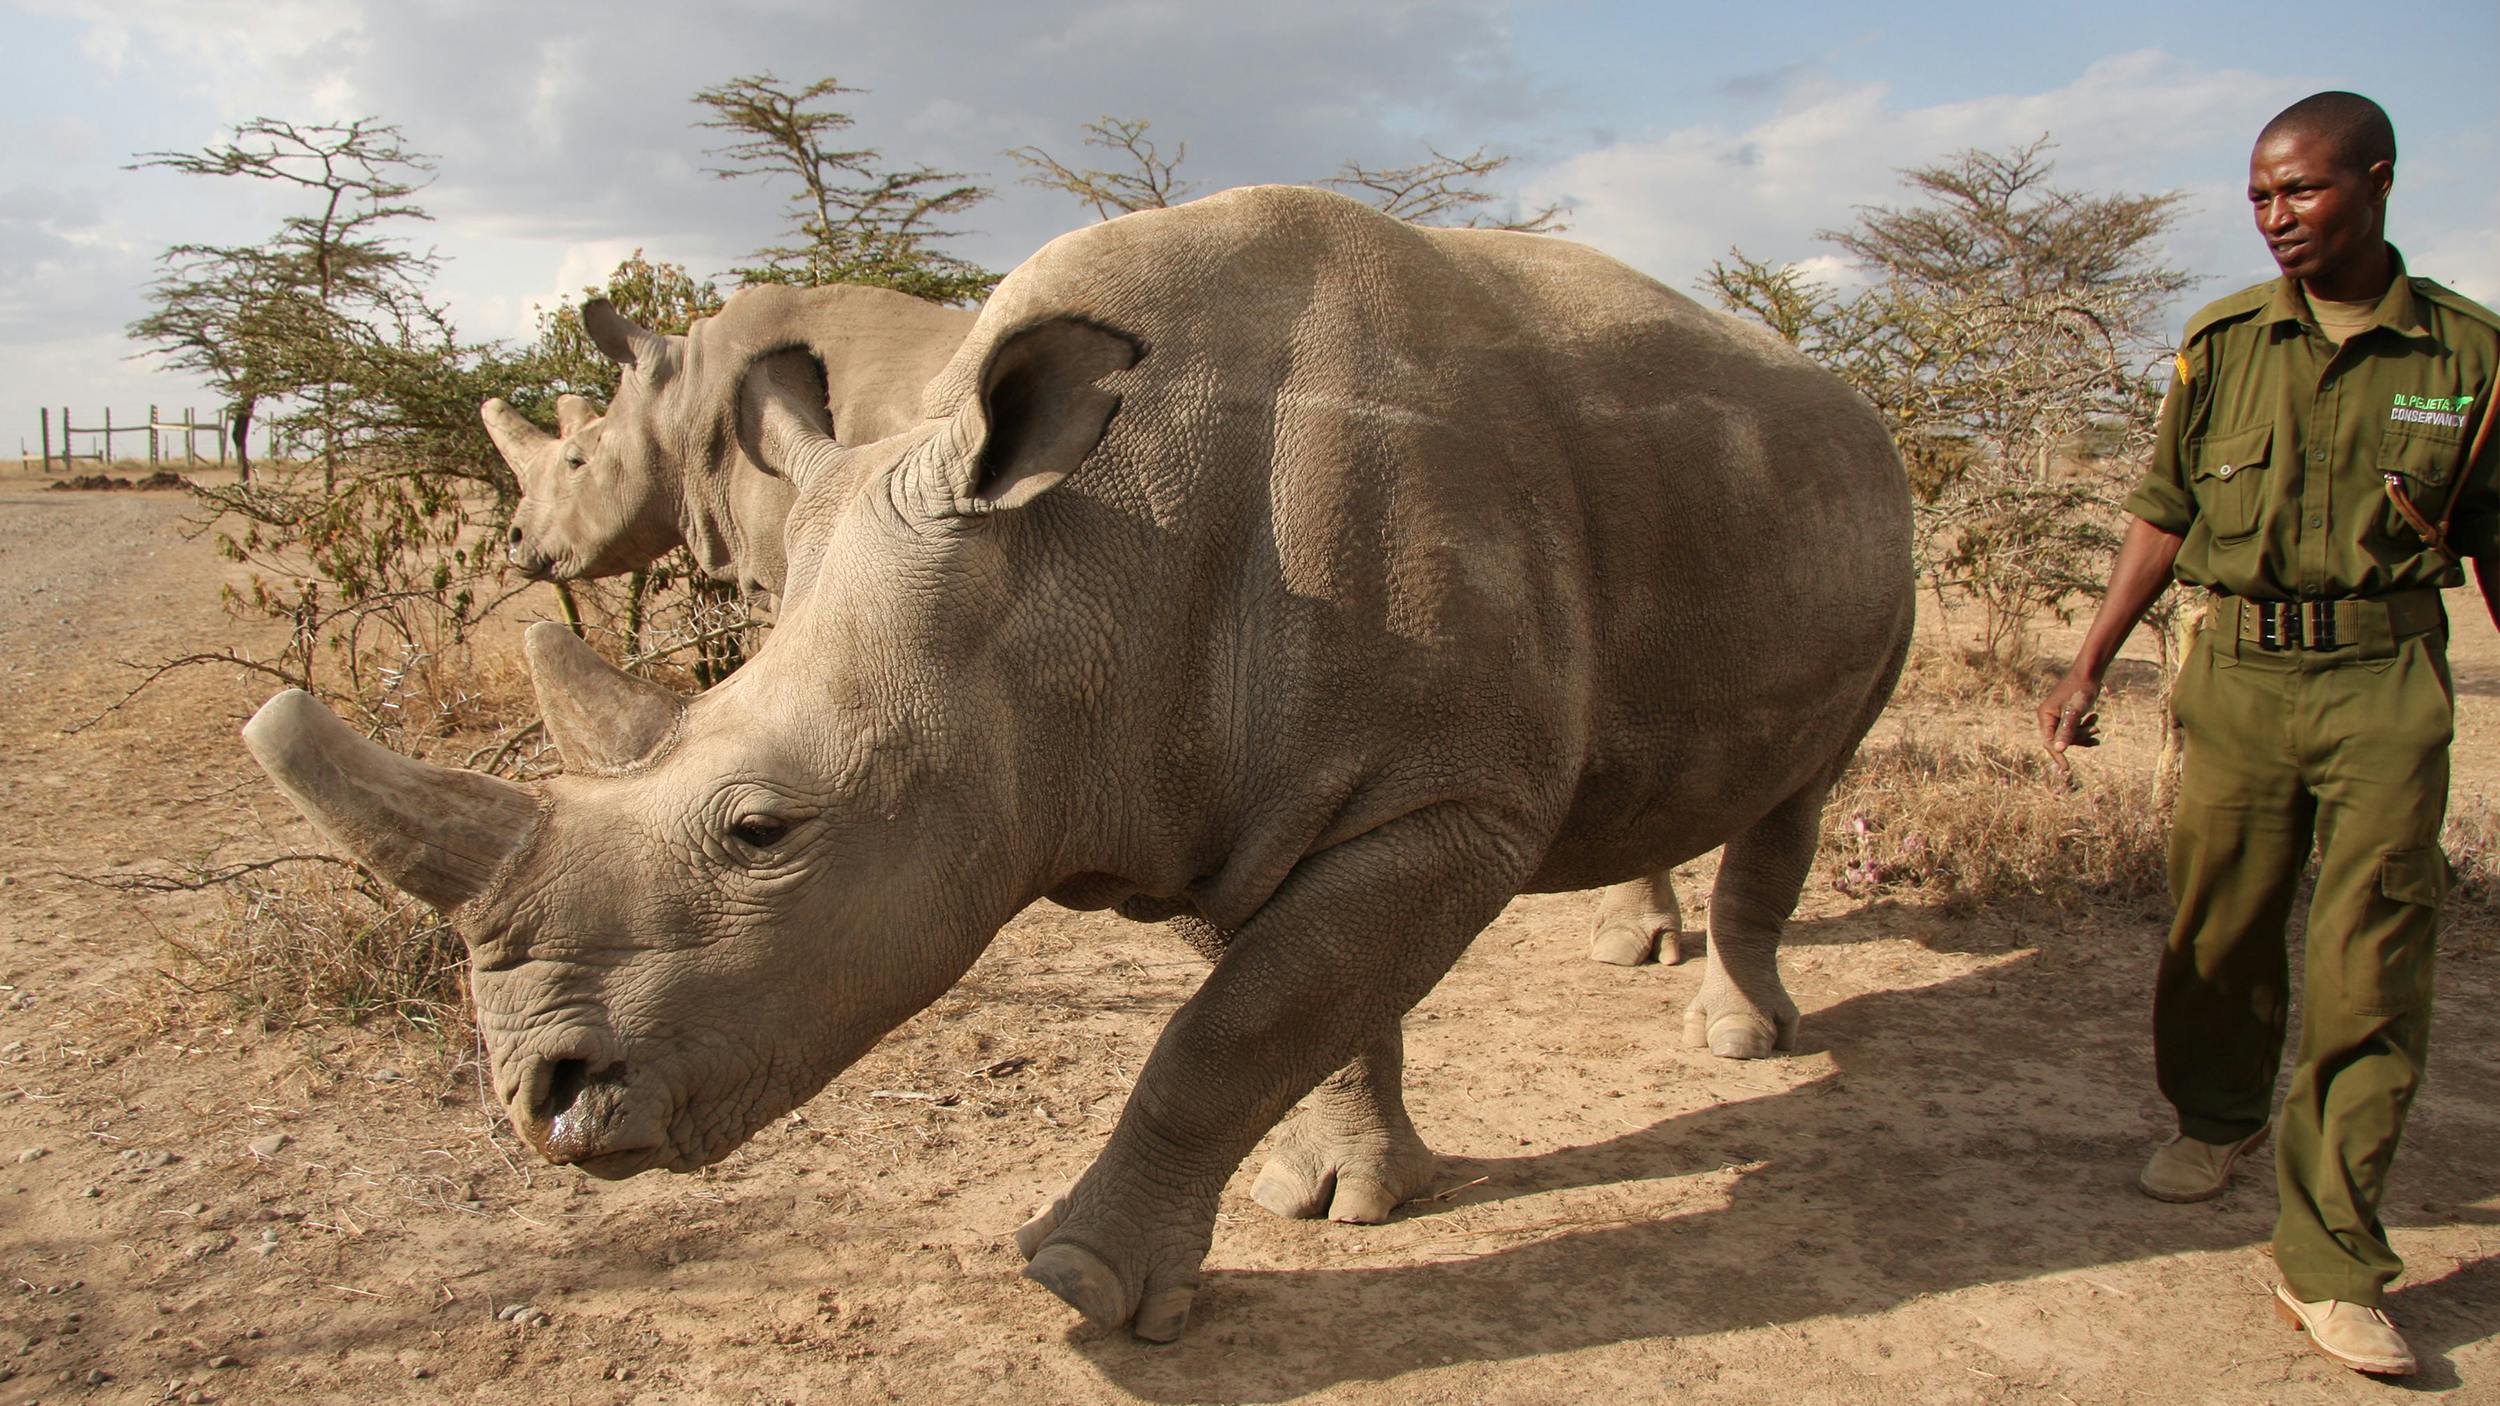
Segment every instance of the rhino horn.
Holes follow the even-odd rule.
[[[605,298],[594,298],[583,304],[582,317],[584,325],[598,349],[611,360],[628,367],[641,367],[653,364],[666,343],[664,338],[625,317]]]
[[[556,405],[560,438],[570,438],[599,417],[589,401],[578,395],[568,393],[559,396]]]
[[[561,624],[544,620],[528,629],[523,640],[546,729],[572,770],[597,774],[623,771],[651,758],[673,732],[683,711],[682,700],[668,688],[618,669]]]
[[[525,494],[534,487],[529,481],[546,447],[557,441],[499,397],[486,400],[480,407],[481,418],[491,439],[507,464],[521,481]]]
[[[330,839],[394,886],[447,913],[481,894],[530,835],[539,809],[530,790],[484,774],[438,767],[399,755],[359,734],[308,693],[291,688],[268,701],[242,730],[246,747],[294,805]]]

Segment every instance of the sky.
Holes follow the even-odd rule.
[[[711,276],[780,235],[779,194],[761,183],[717,181],[691,94],[733,76],[768,71],[793,84],[837,76],[857,146],[982,177],[998,194],[965,216],[954,252],[1001,270],[1094,215],[1063,195],[1021,185],[1007,149],[1034,144],[1081,165],[1081,124],[1104,115],[1149,119],[1199,193],[1250,182],[1317,180],[1351,159],[1379,167],[1484,145],[1512,161],[1492,182],[1530,207],[1560,199],[1573,237],[1684,291],[1729,247],[1849,278],[1816,233],[1899,196],[1898,171],[1960,151],[2052,138],[2059,185],[2095,193],[2179,191],[2184,206],[2163,255],[2202,279],[2172,315],[2273,273],[2242,197],[2249,143],[2266,118],[2308,92],[2347,87],[2388,108],[2401,146],[2389,231],[2415,272],[2500,304],[2500,90],[2488,78],[2500,26],[2493,0],[2430,0],[2386,12],[2302,0],[2020,5],[1696,4],[1625,0],[918,0],[718,0],[708,5],[556,0],[0,0],[0,49],[14,60],[0,94],[0,439],[35,447],[38,406],[133,423],[150,406],[212,408],[211,392],[154,364],[126,337],[160,253],[174,242],[253,242],[290,208],[268,188],[130,167],[138,152],[202,148],[255,115],[314,122],[378,115],[438,163],[413,240],[444,260],[433,287],[465,339],[528,339],[539,309],[596,281],[635,248]]]

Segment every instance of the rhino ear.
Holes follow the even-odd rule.
[[[561,624],[543,620],[526,631],[524,641],[546,729],[573,771],[591,774],[611,774],[633,768],[651,758],[672,734],[682,713],[682,700],[667,688],[616,668]]]
[[[1031,502],[1073,473],[1100,441],[1120,403],[1120,397],[1097,383],[1136,364],[1142,353],[1138,343],[1126,335],[1081,319],[1059,318],[1023,329],[1001,340],[982,369],[979,396],[960,413],[958,442],[969,449],[952,464],[955,510],[967,514],[1012,510]]]
[[[569,438],[600,417],[589,401],[578,395],[568,393],[559,396],[556,406],[560,438]]]
[[[660,351],[665,347],[665,338],[627,319],[606,298],[593,298],[583,305],[582,316],[585,327],[602,354],[623,366],[647,369],[656,364]]]

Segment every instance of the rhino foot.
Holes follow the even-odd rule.
[[[1596,962],[1621,966],[1638,966],[1655,960],[1671,967],[1684,959],[1681,943],[1682,916],[1670,871],[1612,886],[1602,892],[1593,922],[1589,957]]]
[[[1021,1274],[1059,1297],[1097,1327],[1113,1329],[1126,1325],[1140,1339],[1160,1343],[1174,1342],[1183,1335],[1200,1281],[1196,1268],[1205,1253],[1203,1245],[1184,1257],[1188,1272],[1174,1275],[1151,1268],[1123,1270],[1094,1250],[1059,1230],[1070,1214],[1072,1190],[1049,1203],[1015,1233],[1017,1245],[1028,1261]],[[1149,1263],[1152,1257],[1143,1250],[1141,1237],[1127,1236],[1117,1242],[1142,1246],[1137,1254],[1120,1258]],[[1131,1287],[1142,1277],[1145,1288]]]
[[[1590,942],[1589,957],[1596,962],[1621,966],[1639,966],[1655,960],[1664,965],[1677,965],[1683,960],[1678,924],[1667,915],[1651,912],[1601,915]]]
[[[1316,1119],[1307,1114],[1297,1120],[1262,1169],[1252,1188],[1253,1200],[1278,1216],[1301,1219],[1325,1218],[1342,1223],[1375,1224],[1386,1222],[1396,1207],[1426,1192],[1437,1160],[1419,1137],[1404,1129],[1390,1139],[1335,1139],[1321,1130]]]
[[[1737,1059],[1769,1058],[1774,1052],[1793,1048],[1799,1017],[1792,1004],[1780,1012],[1762,1012],[1742,1003],[1739,997],[1726,1003],[1733,1008],[1714,1010],[1706,998],[1696,998],[1685,1011],[1683,1035],[1687,1045],[1705,1046],[1717,1057]]]

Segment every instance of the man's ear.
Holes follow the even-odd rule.
[[[999,342],[982,371],[978,396],[961,410],[954,442],[963,448],[947,468],[955,511],[968,515],[1023,507],[1072,474],[1099,443],[1120,403],[1120,397],[1097,383],[1136,364],[1143,352],[1137,342],[1122,333],[1075,318],[1060,318],[1020,330]]]
[[[583,304],[581,316],[586,330],[601,353],[621,365],[649,369],[665,345],[665,338],[635,323],[617,311],[606,298],[594,298]]]
[[[2377,202],[2383,202],[2392,190],[2394,171],[2394,161],[2382,160],[2371,164],[2366,173],[2367,184]]]

